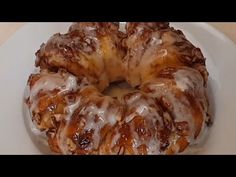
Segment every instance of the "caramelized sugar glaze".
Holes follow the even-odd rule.
[[[51,151],[63,154],[175,154],[184,152],[187,148],[197,144],[207,128],[210,121],[208,110],[209,105],[206,92],[208,73],[205,66],[205,59],[200,50],[191,44],[180,30],[176,30],[167,23],[126,23],[126,32],[119,31],[119,23],[82,23],[74,23],[66,34],[54,34],[36,53],[36,67],[40,68],[40,72],[30,75],[28,82],[29,93],[26,100],[32,120],[36,128],[46,134],[48,143]],[[125,81],[136,90],[130,93],[126,93],[120,101],[113,97],[101,94],[114,81]]]

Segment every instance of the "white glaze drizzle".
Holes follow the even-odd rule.
[[[111,148],[115,146],[118,140],[120,139],[121,135],[118,131],[116,131],[114,136],[112,138],[111,144]]]
[[[71,117],[74,112],[80,105],[80,98],[77,98],[77,99],[74,104],[72,104],[66,107],[65,110],[66,114],[64,120],[65,118],[66,123],[65,127],[57,133],[57,139],[58,145],[63,154],[68,154],[69,152],[68,146],[66,142],[67,140],[66,131],[67,133],[69,122],[70,124]]]
[[[93,138],[94,147],[97,148],[99,144],[100,140],[100,130],[107,124],[111,125],[112,126],[116,123],[120,116],[117,108],[111,109],[109,110],[108,106],[112,103],[113,100],[111,98],[107,97],[103,97],[103,99],[102,106],[99,108],[95,105],[93,103],[85,107],[81,110],[81,114],[86,115],[86,121],[85,125],[84,130],[89,130],[94,129]],[[97,114],[98,118],[97,122],[95,122],[95,117]]]
[[[199,89],[203,88],[203,79],[199,72],[196,70],[184,67],[181,67],[183,68],[177,70],[173,75],[177,86],[178,87],[182,90],[180,91],[185,91],[191,89]]]
[[[192,141],[194,134],[194,129],[195,131],[194,124],[194,118],[190,109],[189,108],[190,104],[187,100],[186,98],[182,97],[182,99],[181,100],[177,98],[176,97],[174,93],[166,87],[164,83],[158,84],[160,83],[153,83],[149,85],[149,88],[152,90],[156,90],[147,94],[151,95],[149,96],[155,97],[159,99],[162,97],[171,105],[172,112],[174,116],[174,121],[176,122],[180,122],[185,121],[188,123],[190,130],[192,133],[189,137],[190,137],[189,141]],[[183,102],[187,103],[187,105],[185,104],[183,104]]]
[[[55,89],[59,89],[60,90],[59,93],[65,92],[68,91],[75,91],[77,88],[77,81],[76,77],[68,74],[63,73],[63,75],[60,73],[48,73],[44,71],[41,74],[40,79],[36,81],[30,90],[30,94],[29,95],[30,101],[32,104],[30,107],[30,112],[37,111],[37,107],[38,99],[37,95],[40,91],[45,92],[51,91]]]
[[[153,91],[147,94],[153,97],[159,98],[163,97],[167,102],[169,102],[173,110],[172,111],[173,114],[175,119],[175,122],[180,122],[185,121],[188,123],[190,130],[191,134],[187,137],[187,139],[190,143],[190,145],[196,142],[194,138],[195,127],[194,122],[194,116],[190,108],[189,110],[190,104],[188,100],[184,95],[180,98],[176,98],[175,94],[172,89],[170,86],[170,88],[163,83],[157,79],[158,80],[154,81],[150,84],[147,86]],[[187,90],[189,91],[195,96],[196,102],[201,111],[203,117],[203,121],[207,120],[206,119],[206,114],[205,114],[207,110],[206,99],[204,93],[203,79],[199,72],[193,69],[185,67],[183,67],[173,74],[176,85],[181,91],[185,91]],[[204,103],[204,108],[202,109],[200,105],[200,101]],[[205,123],[203,122],[201,130],[205,128]],[[200,138],[201,134],[197,137]]]
[[[149,139],[145,140],[141,139],[136,131],[133,123],[129,123],[133,120],[134,117],[138,115],[142,117],[145,120],[147,129],[154,129],[157,120],[160,124],[160,126],[163,126],[163,122],[161,117],[158,113],[156,109],[158,108],[156,107],[154,108],[149,105],[155,105],[155,103],[151,98],[147,97],[143,98],[142,95],[143,93],[138,92],[140,93],[136,93],[133,95],[126,101],[128,109],[130,109],[135,108],[135,112],[131,113],[131,114],[126,116],[125,118],[125,122],[130,124],[131,131],[133,139],[133,149],[135,154],[139,153],[138,152],[137,148],[142,144],[146,145],[148,154],[158,154],[159,152],[160,146],[160,142],[157,138],[155,133]]]

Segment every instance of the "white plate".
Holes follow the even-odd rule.
[[[46,41],[53,34],[59,32],[66,32],[70,23],[29,23],[19,30],[6,42],[0,48],[0,131],[0,154],[41,154],[34,145],[28,135],[24,124],[22,110],[22,101],[24,89],[29,75],[33,70],[35,58],[34,54],[42,43]],[[236,108],[235,103],[236,99],[236,47],[234,43],[230,41],[227,37],[205,23],[171,23],[177,28],[183,30],[189,40],[201,49],[207,59],[207,67],[210,75],[208,84],[210,95],[210,102],[214,118],[214,123],[203,149],[202,154],[236,154],[236,118],[235,114]]]

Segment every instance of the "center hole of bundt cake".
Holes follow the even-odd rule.
[[[119,82],[116,82],[110,83],[109,87],[106,88],[103,92],[104,95],[110,96],[119,99],[117,100],[121,100],[122,97],[128,93],[130,93],[136,90],[130,86],[127,82],[123,81]]]

